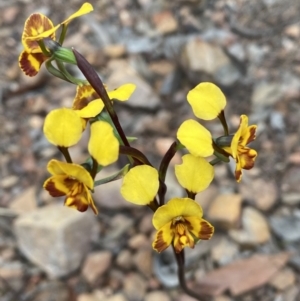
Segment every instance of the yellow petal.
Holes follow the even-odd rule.
[[[24,51],[20,54],[19,59],[19,65],[22,71],[28,76],[32,77],[36,75],[40,69],[41,66],[44,61],[48,59],[44,54],[40,53],[31,53]]]
[[[210,120],[216,118],[224,108],[226,104],[226,99],[223,93],[217,86],[209,82],[205,82],[198,85],[187,94],[187,99],[191,106],[195,115],[199,118],[206,120]]]
[[[158,191],[159,185],[158,173],[156,169],[150,166],[146,165],[137,166],[132,168],[124,177],[121,189],[121,193],[124,199],[135,204],[140,205],[146,205],[153,201],[154,198]]]
[[[203,219],[195,217],[185,217],[185,218],[189,223],[189,230],[198,238],[202,240],[206,240],[210,239],[214,232],[214,228],[210,223]]]
[[[59,25],[55,27],[50,19],[44,15],[39,13],[34,13],[27,18],[24,28],[22,36],[22,43],[24,47],[27,52],[37,52],[35,51],[41,52],[39,45],[35,42],[43,38],[48,37],[54,40],[55,38],[55,31],[61,26]]]
[[[197,193],[206,189],[209,185],[213,179],[214,175],[214,169],[204,158],[200,157],[196,157],[192,155],[188,154],[182,157],[183,163],[175,166],[175,174],[181,186],[193,193]]]
[[[53,159],[48,163],[47,168],[48,172],[54,176],[61,175],[66,175],[71,179],[75,179],[79,182],[82,183],[88,187],[89,189],[93,189],[94,185],[92,177],[86,169],[80,165],[72,163],[67,163]]]
[[[170,222],[161,227],[156,233],[154,240],[152,244],[153,249],[160,253],[161,252],[165,250],[171,243],[173,239],[174,235],[174,231],[171,226],[172,222],[170,220]]]
[[[116,99],[120,101],[127,101],[130,97],[136,88],[137,87],[133,84],[129,83],[121,86],[112,91],[109,91],[108,94],[110,99]]]
[[[158,208],[154,214],[152,222],[154,227],[158,230],[170,221],[177,217],[183,216],[184,217],[193,216],[201,218],[203,214],[202,207],[201,209],[200,205],[193,200],[189,198],[173,198],[166,204]]]
[[[106,166],[113,163],[118,159],[119,149],[119,144],[118,140],[114,135],[112,126],[108,123],[103,121],[98,121],[91,124],[91,132],[88,147],[89,152],[94,159],[102,166]]]
[[[55,145],[62,147],[69,147],[76,144],[80,140],[82,132],[82,125],[81,118],[71,109],[63,108],[59,108],[61,109],[56,109],[52,111],[46,116],[43,130],[45,135],[49,142]]]
[[[68,181],[68,176],[66,175],[56,175],[47,179],[44,183],[43,188],[48,191],[51,196],[54,197],[60,197],[66,195],[70,190],[70,186]],[[67,182],[67,186],[66,184]]]
[[[177,135],[178,140],[188,149],[190,153],[196,156],[206,157],[212,155],[214,151],[212,144],[212,138],[210,132],[200,124],[193,120],[185,120],[181,125],[178,130]]]
[[[87,3],[84,3],[78,11],[71,15],[71,16],[61,23],[62,24],[67,24],[73,19],[88,13],[92,11],[93,11],[93,6],[89,3],[85,2]]]
[[[78,115],[82,118],[91,118],[96,116],[103,110],[104,106],[104,104],[101,99],[97,99],[90,102],[83,108],[79,110],[77,110]]]

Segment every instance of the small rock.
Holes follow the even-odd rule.
[[[229,64],[229,59],[225,54],[220,47],[206,42],[199,39],[193,39],[187,43],[185,50],[185,54],[186,56],[189,69],[193,71],[201,71],[205,72],[209,74],[214,74],[215,71],[222,66]]]
[[[300,241],[300,218],[296,216],[290,215],[288,216],[272,216],[270,219],[270,224],[272,229],[276,235],[282,239],[287,242],[293,242]]]
[[[90,212],[82,213],[70,208],[64,207],[61,205],[53,205],[42,208],[39,208],[27,214],[24,214],[15,221],[14,227],[19,248],[26,257],[47,273],[49,277],[62,277],[67,275],[78,268],[82,260],[89,248],[89,244],[93,235],[96,223],[94,215]]]
[[[296,205],[300,204],[300,193],[292,193],[286,192],[288,193],[284,193],[281,195],[283,203],[287,205],[293,206]]]
[[[77,301],[99,301],[99,299],[92,294],[84,293],[79,295],[78,294]]]
[[[150,214],[145,214],[141,220],[138,228],[141,233],[147,234],[151,232],[154,228],[153,223],[152,225],[152,220],[153,214],[149,213]]]
[[[238,243],[242,245],[256,245],[264,243],[270,240],[271,235],[269,229],[268,224],[264,216],[260,212],[253,208],[248,207],[243,210],[242,217],[242,224],[243,230],[237,230],[233,229],[229,231],[230,237]]]
[[[57,281],[46,281],[45,283],[44,281],[36,291],[37,292],[34,296],[34,301],[43,301],[47,300],[60,301],[69,301],[70,299],[69,289],[65,283]]]
[[[258,111],[264,108],[271,106],[275,104],[283,97],[283,93],[281,85],[279,83],[259,82],[254,88],[251,99],[253,105],[256,111]]]
[[[292,269],[288,268],[284,268],[276,273],[272,278],[269,283],[270,283],[270,285],[279,290],[281,290],[281,291],[286,289],[294,284],[296,280],[296,277]]]
[[[17,176],[13,175],[12,175],[1,179],[0,183],[0,187],[6,189],[10,188],[15,185],[16,185],[17,181],[18,183],[19,178]]]
[[[36,189],[33,185],[32,187],[28,188],[24,191],[9,204],[9,207],[15,211],[16,213],[21,214],[30,212],[36,210],[37,206],[36,195]]]
[[[132,267],[133,263],[133,257],[130,251],[125,249],[126,250],[121,250],[116,259],[116,263],[122,268],[126,270],[128,270]]]
[[[106,301],[131,301],[127,299],[123,294],[119,293],[120,294],[116,294],[107,298],[107,299],[104,300]]]
[[[300,290],[298,284],[287,289],[282,295],[282,300],[285,301],[298,301],[299,296],[300,292]]]
[[[178,26],[177,20],[175,18],[171,11],[165,11],[163,12],[159,12],[152,15],[152,20],[158,32],[162,34],[168,34],[173,32],[177,30]]]
[[[99,252],[94,252],[89,254],[85,260],[84,264],[83,265],[82,273],[85,278],[91,285],[95,283],[97,280],[99,278],[107,271],[111,264],[112,256],[111,252],[109,251],[101,251]]]
[[[6,279],[8,281],[12,279],[13,278],[20,278],[23,276],[24,272],[24,268],[20,262],[16,261],[12,261],[12,262],[1,263],[0,266],[0,276],[2,279]]]
[[[136,273],[132,273],[127,275],[124,279],[124,292],[127,297],[130,301],[137,301],[144,300],[146,292],[147,285],[143,277],[140,275]]]
[[[219,264],[220,265],[225,265],[229,263],[235,258],[239,251],[239,249],[235,242],[230,241],[226,238],[223,238],[218,244],[213,247],[211,252],[213,260]]]
[[[284,31],[284,33],[288,36],[292,38],[295,38],[296,39],[300,37],[300,25],[298,24],[293,24],[291,25],[286,27]]]
[[[104,47],[103,50],[105,55],[111,58],[117,58],[121,57],[126,54],[126,49],[124,45],[118,44],[112,44]]]
[[[148,248],[149,246],[149,240],[144,234],[138,233],[129,239],[128,243],[129,247],[135,250],[138,249],[144,248]]]
[[[135,265],[137,268],[145,277],[150,278],[152,274],[153,269],[152,260],[152,249],[142,249],[137,252],[134,257],[134,261]]]
[[[251,201],[259,210],[266,211],[272,208],[275,204],[277,200],[278,196],[278,190],[277,186],[274,181],[271,180],[267,181],[263,179],[260,178],[251,180],[251,185],[248,183],[240,183],[239,188],[240,192],[244,199]]]
[[[203,209],[205,213],[206,212],[209,206],[217,196],[219,192],[217,186],[213,184],[211,184],[208,188],[201,192],[196,195],[195,200]]]
[[[171,301],[171,299],[168,294],[167,294],[163,291],[153,291],[148,293],[147,293],[144,300],[147,301]]]
[[[240,194],[221,194],[213,201],[207,213],[208,220],[213,223],[217,223],[227,228],[231,228],[236,227],[240,217],[242,199]]]

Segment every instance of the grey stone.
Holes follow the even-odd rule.
[[[293,242],[300,241],[300,218],[296,216],[290,215],[292,216],[274,216],[270,218],[270,224],[271,228],[276,235],[282,239],[287,242]]]
[[[89,249],[89,244],[92,238],[96,222],[94,215],[90,212],[82,213],[70,208],[64,207],[61,205],[51,205],[20,216],[16,221],[14,225],[15,232],[19,249],[25,256],[29,260],[38,266],[52,278],[65,276],[72,272],[78,268],[83,258]]]

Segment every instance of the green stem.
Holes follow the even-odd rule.
[[[77,63],[78,67],[86,78],[93,88],[95,90],[102,100],[121,138],[124,144],[124,145],[129,147],[130,145],[122,128],[119,122],[118,116],[117,115],[114,110],[113,106],[105,88],[101,80],[96,72],[93,68],[83,56],[73,48],[72,49],[74,54],[77,61]]]
[[[59,42],[62,46],[63,43],[66,35],[67,29],[68,26],[65,24],[63,24],[62,30],[60,35]]]
[[[59,147],[58,148],[65,158],[65,160],[69,163],[73,163],[71,157],[69,153],[68,148],[64,147],[57,146]]]
[[[212,166],[213,166],[223,161],[219,158],[217,157],[215,158],[209,162]]]
[[[95,179],[98,169],[98,165],[97,161],[93,158],[92,159],[93,163],[92,165],[92,169],[90,173],[92,178]]]
[[[70,75],[70,74],[65,67],[63,63],[57,60],[55,61],[61,73],[66,77],[68,81],[76,85],[81,86],[85,81],[78,79]]]
[[[51,55],[51,51],[50,53],[45,46],[44,41],[42,40],[41,40],[37,41],[37,42],[41,49],[44,55],[47,56],[51,57],[52,53]]]
[[[63,80],[70,82],[65,76],[63,73],[62,73],[52,65],[52,63],[53,59],[51,58],[45,62],[46,67],[49,73],[50,73],[56,77],[57,77]]]

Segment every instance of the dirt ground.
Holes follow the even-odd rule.
[[[156,166],[169,145],[174,141],[178,127],[185,119],[195,118],[186,99],[187,92],[200,82],[211,81],[222,89],[227,99],[226,114],[230,129],[236,130],[240,114],[247,114],[251,124],[258,124],[257,138],[250,146],[259,152],[255,167],[244,173],[242,182],[238,184],[234,181],[232,164],[216,166],[214,180],[208,190],[198,195],[196,200],[203,206],[205,218],[215,225],[216,232],[211,243],[201,242],[192,252],[187,254],[188,285],[203,294],[203,300],[223,301],[300,300],[300,24],[300,2],[296,0],[185,0],[112,0],[89,1],[95,7],[92,13],[72,21],[64,47],[74,47],[88,59],[108,86],[112,89],[123,83],[134,82],[139,87],[132,99],[125,103],[115,105],[126,134],[138,138],[133,144],[147,155],[148,159]],[[81,237],[91,235],[87,249],[79,250],[73,268],[56,274],[46,267],[36,251],[51,247],[37,229],[33,241],[29,233],[31,225],[25,224],[25,234],[33,259],[20,246],[19,230],[28,214],[59,204],[62,208],[63,201],[50,198],[41,187],[48,174],[45,166],[51,158],[61,158],[58,150],[47,142],[42,131],[45,116],[54,108],[71,106],[75,93],[75,87],[49,75],[44,67],[34,79],[24,76],[18,67],[18,57],[23,48],[21,38],[25,20],[32,12],[40,12],[48,16],[56,25],[81,6],[81,1],[71,0],[66,3],[59,1],[0,0],[0,264],[0,301],[50,301],[157,300],[192,301],[177,285],[171,252],[160,257],[151,250],[151,241],[154,233],[151,223],[151,213],[146,209],[126,204],[116,192],[118,184],[99,188],[94,195],[100,214],[95,218],[88,212],[89,219],[78,217],[79,232]],[[87,155],[87,137],[70,151],[77,162],[83,162]],[[168,180],[168,197],[183,193],[171,176]],[[222,129],[217,121],[203,123],[217,135]],[[55,256],[63,260],[74,256],[63,246]],[[119,160],[115,167],[102,172],[108,176],[125,162]],[[79,76],[79,71],[71,65],[70,72]],[[181,159],[175,158],[175,165]],[[92,219],[92,226],[87,226]]]

